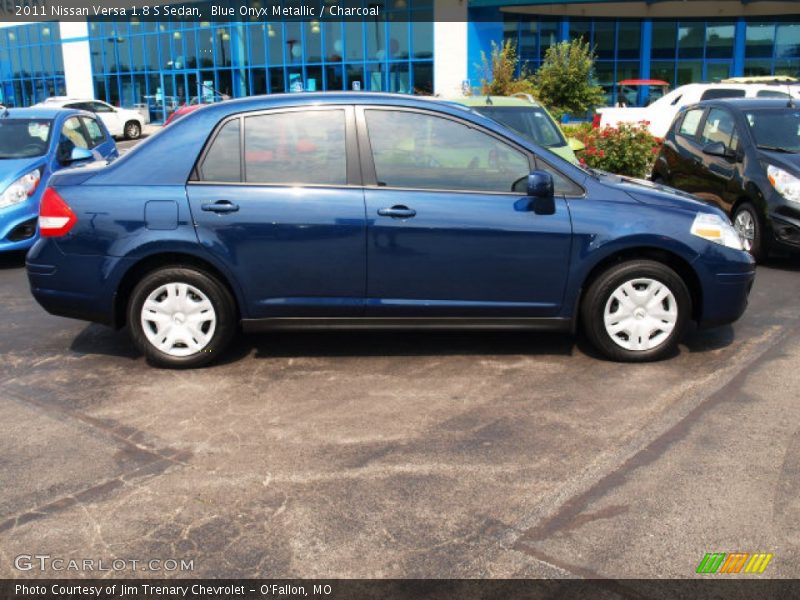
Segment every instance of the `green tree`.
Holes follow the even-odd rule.
[[[554,44],[546,52],[544,61],[533,77],[534,96],[551,111],[557,120],[565,114],[581,115],[594,107],[604,103],[604,95],[601,87],[593,84],[595,55],[588,43],[578,39]]]
[[[488,58],[485,53],[481,51],[482,86],[481,90],[482,94],[491,95],[507,96],[517,93],[534,93],[534,87],[530,75],[524,67],[520,71],[520,75],[516,74],[519,61],[515,45],[510,40],[506,40],[500,47],[493,40],[491,54]]]

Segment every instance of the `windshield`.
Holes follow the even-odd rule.
[[[800,108],[786,108],[749,111],[745,113],[757,146],[762,149],[793,152],[800,152]]]
[[[566,145],[566,141],[561,131],[548,114],[541,107],[504,107],[482,106],[474,108],[476,111],[515,131],[524,137],[539,145],[547,147],[560,147]]]
[[[0,159],[13,159],[37,157],[47,153],[52,121],[48,120],[4,118],[0,120]]]

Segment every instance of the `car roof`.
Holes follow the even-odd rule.
[[[74,109],[65,109],[60,107],[39,105],[27,108],[8,108],[9,118],[44,119],[52,119],[63,114],[85,114],[85,111]]]
[[[40,105],[58,105],[70,103],[83,102],[93,102],[97,100],[92,99],[82,98],[60,97],[52,97],[47,99],[40,103]]]
[[[789,98],[723,98],[719,99],[707,100],[697,103],[697,106],[719,105],[741,110],[750,109],[766,109],[789,108]],[[800,109],[800,102],[794,99],[793,104],[795,108]]]
[[[540,105],[522,98],[505,96],[477,96],[465,96],[445,98],[441,98],[441,100],[452,102],[471,107],[484,107],[488,106],[507,107],[539,107]]]
[[[340,105],[345,104],[380,104],[388,106],[401,106],[422,107],[435,105],[440,106],[448,105],[455,110],[460,108],[449,102],[443,102],[439,99],[429,96],[412,96],[407,94],[376,92],[304,92],[300,93],[286,93],[244,97],[205,105],[194,113],[217,114],[232,114],[243,112],[266,110],[288,106]]]

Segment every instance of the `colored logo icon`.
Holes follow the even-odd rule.
[[[770,553],[706,553],[696,569],[696,573],[703,574],[731,574],[746,573],[750,574],[763,573],[774,555]]]

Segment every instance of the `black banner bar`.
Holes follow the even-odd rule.
[[[325,20],[344,21],[357,21],[366,20],[434,21],[434,0],[346,0],[160,0],[155,2],[148,0],[0,0],[0,21],[17,22],[58,21],[77,22],[81,21],[158,22],[268,22]],[[445,20],[466,20],[466,10],[460,10],[440,16]]]

